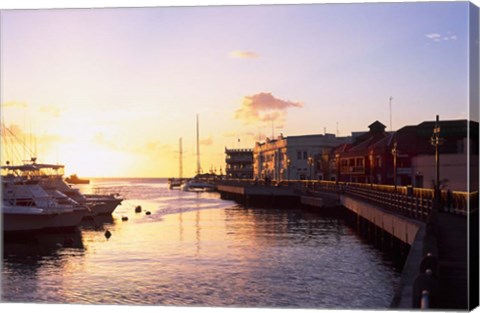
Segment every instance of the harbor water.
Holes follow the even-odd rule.
[[[110,217],[97,217],[83,222],[77,231],[66,233],[45,233],[25,238],[21,237],[7,238],[3,246],[2,278],[2,302],[43,303],[108,304],[244,307],[304,308],[356,308],[367,309],[388,308],[400,278],[400,270],[389,257],[361,238],[341,219],[298,208],[287,209],[244,207],[233,202],[222,200],[217,193],[200,193],[169,190],[166,179],[92,179],[90,184],[81,187],[83,191],[101,193],[118,193],[126,199]],[[134,213],[137,205],[142,207],[142,213]],[[104,234],[107,229],[112,235],[108,240]]]

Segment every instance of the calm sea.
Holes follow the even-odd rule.
[[[341,220],[297,208],[286,209],[243,207],[233,202],[220,199],[217,193],[192,193],[168,189],[165,179],[93,179],[90,185],[81,187],[85,192],[120,193],[126,200],[116,210],[111,218],[99,218],[84,222],[78,231],[66,234],[42,234],[32,238],[10,239],[4,245],[2,273],[2,302],[17,302],[97,304],[146,304],[186,306],[210,306],[312,308],[388,308],[399,280],[399,271],[387,256],[363,240]],[[134,207],[142,205],[143,213],[135,213]],[[107,240],[104,235],[106,229],[113,235]],[[128,217],[128,221],[122,221],[122,216]],[[152,215],[145,215],[147,209]]]

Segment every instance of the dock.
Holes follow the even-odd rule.
[[[223,183],[221,184],[217,184],[217,190],[220,194],[222,199],[236,201],[245,205],[251,204],[270,205],[282,206],[300,205],[300,195],[291,188],[287,187],[259,185]]]
[[[409,247],[398,290],[390,307],[404,309],[421,307],[428,308],[463,310],[472,309],[472,305],[478,302],[478,267],[478,255],[469,250],[468,231],[476,229],[478,238],[478,209],[472,213],[467,211],[464,201],[458,201],[458,206],[450,212],[438,212],[433,209],[433,200],[424,194],[414,195],[412,190],[402,193],[398,191],[374,189],[370,186],[362,186],[358,184],[343,184],[335,185],[328,183],[323,186],[310,183],[300,184],[299,183],[274,186],[256,185],[252,182],[233,182],[225,181],[216,186],[223,199],[234,200],[245,205],[274,205],[280,207],[307,206],[320,212],[339,209],[340,205],[357,216],[357,221],[365,231],[376,236],[392,236],[403,243],[397,249]],[[474,279],[469,281],[469,271],[477,275]],[[478,240],[470,238],[470,244],[478,244]],[[476,291],[477,295],[472,295],[472,290]],[[428,270],[434,274],[427,275]],[[467,215],[477,216],[472,218]],[[420,295],[428,295],[426,298]]]

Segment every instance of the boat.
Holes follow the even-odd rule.
[[[123,200],[119,195],[115,194],[104,195],[98,194],[82,194],[77,188],[73,188],[67,184],[58,176],[50,175],[41,180],[41,184],[48,190],[57,190],[79,203],[88,207],[89,211],[85,217],[89,217],[101,215],[110,215],[113,213],[117,206],[121,204]]]
[[[120,205],[123,200],[119,195],[113,194],[108,195],[90,194],[82,194],[79,189],[74,188],[67,184],[63,178],[64,165],[52,164],[36,163],[36,159],[32,158],[31,162],[28,164],[9,168],[10,172],[17,172],[9,175],[16,175],[20,177],[26,177],[38,180],[38,184],[48,193],[52,196],[55,196],[58,201],[68,201],[58,194],[62,194],[82,206],[87,207],[88,212],[84,216],[89,217],[101,215],[111,215],[119,204]]]
[[[78,226],[87,212],[87,207],[81,205],[71,199],[65,202],[59,201],[43,189],[40,185],[37,180],[20,176],[10,175],[2,176],[2,207],[3,229],[6,232],[53,230],[73,229]],[[57,192],[57,197],[61,196],[64,200],[69,198]],[[2,167],[2,170],[11,170],[11,167]],[[22,166],[15,166],[14,169],[21,169]]]
[[[200,152],[199,145],[199,124],[198,113],[196,116],[196,149],[197,165],[196,176],[192,179],[185,180],[180,187],[182,191],[206,192],[211,191],[216,191],[216,185],[210,181],[204,178],[205,174],[201,174]]]
[[[188,180],[183,183],[180,190],[184,191],[205,192],[215,191],[216,189],[216,185],[212,183],[195,179],[191,179],[193,180]]]
[[[110,215],[113,213],[117,206],[121,204],[123,200],[118,194],[101,195],[97,194],[84,194],[86,200],[85,204],[90,208],[90,213],[86,215],[89,216]]]
[[[32,206],[10,205],[7,201],[3,201],[2,206],[2,217],[3,223],[2,228],[4,232],[30,232],[39,231],[53,224],[51,221],[55,215],[54,211]]]
[[[183,179],[179,178],[169,178],[168,181],[169,189],[173,189],[180,188],[183,183]]]
[[[90,182],[90,180],[86,179],[81,179],[75,174],[73,174],[71,175],[65,179],[66,182],[72,184],[89,184]]]

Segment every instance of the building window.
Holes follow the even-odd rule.
[[[300,160],[301,160],[301,151],[297,151],[297,159]]]
[[[364,162],[363,162],[364,160],[360,158],[356,159],[356,166],[358,167],[362,167],[364,166]]]
[[[303,154],[303,159],[306,160],[308,159],[308,156],[307,151],[304,151]]]

